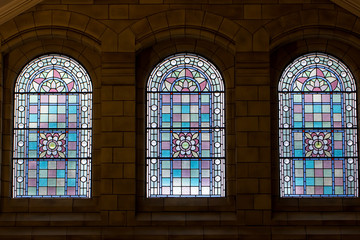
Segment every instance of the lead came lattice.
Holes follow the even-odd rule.
[[[24,67],[16,82],[14,98],[14,132],[13,155],[13,197],[17,198],[24,197],[43,197],[54,198],[83,197],[87,198],[91,196],[91,151],[92,119],[91,114],[92,110],[92,88],[89,76],[83,67],[73,59],[59,54],[52,54],[42,56],[33,60]]]
[[[225,118],[224,103],[224,89],[222,77],[214,65],[202,57],[192,54],[185,53],[171,56],[156,66],[149,77],[147,88],[147,121],[146,125],[147,133],[147,197],[216,197],[225,196],[225,133],[224,122]]]
[[[356,88],[354,79],[348,68],[340,61],[334,57],[321,53],[311,53],[298,58],[289,65],[284,71],[279,84],[279,141],[280,163],[280,197],[358,197],[358,154],[357,131],[356,100]]]

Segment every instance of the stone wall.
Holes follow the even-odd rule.
[[[360,199],[279,199],[278,139],[277,134],[278,117],[277,84],[283,69],[294,59],[302,54],[314,51],[326,52],[339,58],[350,68],[356,79],[360,77],[360,19],[327,0],[47,0],[0,26],[1,50],[0,68],[1,178],[0,221],[0,239],[23,239],[27,240],[48,239],[70,240],[81,239],[255,239],[360,239]],[[226,176],[227,196],[222,198],[145,199],[145,122],[145,85],[152,68],[162,59],[177,52],[193,52],[208,58],[216,65],[224,78],[226,89]],[[89,72],[94,86],[93,119],[93,147],[92,198],[87,200],[75,199],[11,199],[11,176],[13,89],[17,75],[28,61],[42,54],[55,52],[68,55],[78,60]]]

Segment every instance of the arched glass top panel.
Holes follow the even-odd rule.
[[[310,53],[312,54],[307,54],[297,59],[287,67],[283,73],[279,83],[278,91],[283,92],[293,91],[294,92],[329,92],[333,91],[337,92],[346,91],[356,91],[356,86],[352,75],[348,68],[339,60],[329,55],[321,53]]]
[[[16,82],[15,91],[21,93],[25,92],[54,93],[77,92],[92,92],[92,85],[89,76],[84,68],[76,61],[66,56],[55,54],[41,56],[33,60],[24,67]]]
[[[205,59],[197,55],[188,53],[186,54],[177,54],[167,58],[153,70],[150,76],[147,87],[148,91],[178,92],[201,92],[224,91],[224,88],[222,78],[219,72],[214,65]]]

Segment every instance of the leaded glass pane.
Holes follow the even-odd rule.
[[[155,67],[149,78],[147,88],[147,119],[146,123],[147,139],[147,197],[218,197],[225,196],[225,130],[224,87],[221,75],[214,65],[205,59],[197,55],[185,53],[171,56],[167,58]]]
[[[329,55],[321,53],[311,53],[298,58],[287,67],[283,73],[279,85],[278,93],[279,99],[279,142],[280,164],[280,197],[358,197],[358,154],[357,131],[356,98],[356,88],[354,79],[348,68],[337,59]]]
[[[33,60],[25,66],[16,81],[14,97],[14,127],[13,150],[13,198],[28,197],[68,198],[83,197],[87,198],[91,196],[91,178],[92,94],[92,85],[88,74],[80,64],[71,58],[57,54],[51,54],[42,56]]]

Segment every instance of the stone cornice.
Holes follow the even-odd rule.
[[[10,20],[25,11],[43,1],[44,0],[12,0],[10,1],[9,1],[4,4],[0,4],[0,25]]]
[[[356,16],[360,17],[360,0],[330,0],[333,2],[343,8],[356,15]]]

